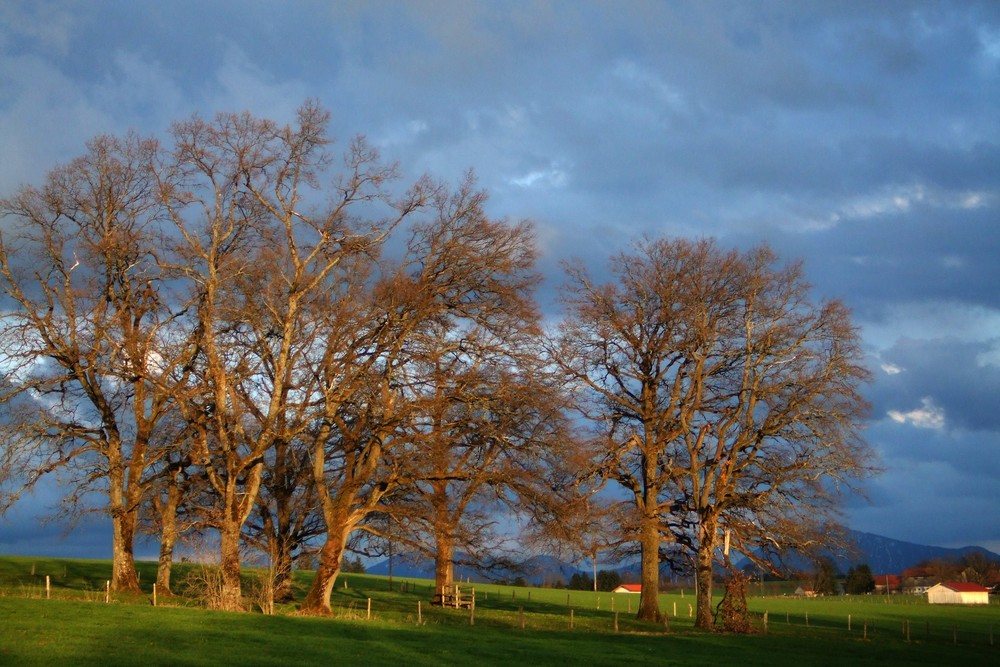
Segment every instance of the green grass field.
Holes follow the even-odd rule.
[[[688,608],[693,596],[676,593],[661,595],[661,608],[671,615],[669,632],[662,626],[634,621],[636,596],[476,584],[476,612],[430,607],[431,585],[427,580],[394,580],[391,592],[387,578],[345,574],[333,595],[333,618],[298,617],[292,604],[280,608],[275,616],[205,611],[186,598],[158,598],[157,608],[150,603],[155,563],[139,563],[145,594],[137,597],[113,596],[110,604],[105,602],[105,580],[111,575],[109,562],[12,557],[0,559],[0,664],[147,665],[283,664],[384,665],[719,665],[905,665],[1000,664],[1000,641],[991,645],[991,632],[1000,631],[1000,604],[983,607],[931,606],[917,598],[872,596],[806,599],[760,596],[750,599],[759,632],[749,637],[694,631]],[[296,582],[300,598],[312,573],[299,572]],[[45,598],[45,575],[50,576],[50,599]]]

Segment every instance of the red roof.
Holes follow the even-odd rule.
[[[638,593],[641,592],[641,588],[642,588],[641,584],[622,584],[618,587],[626,590],[630,592],[634,592]]]
[[[942,582],[942,585],[949,588],[954,591],[959,592],[965,592],[976,593],[987,592],[990,590],[978,584],[967,582]]]

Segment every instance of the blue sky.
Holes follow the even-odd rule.
[[[856,529],[943,547],[979,544],[1000,553],[1000,127],[1000,2],[679,2],[497,1],[357,2],[221,0],[165,2],[6,0],[0,9],[0,197],[42,179],[50,168],[81,153],[87,138],[131,129],[163,137],[173,120],[242,109],[285,122],[306,98],[316,98],[333,113],[333,133],[342,142],[363,133],[411,179],[424,172],[455,181],[471,167],[491,194],[490,212],[499,217],[534,220],[541,245],[545,308],[560,281],[559,260],[580,256],[598,271],[609,255],[642,235],[712,236],[735,248],[769,242],[784,258],[803,259],[817,298],[841,298],[852,307],[876,378],[865,391],[874,408],[866,433],[886,472],[868,485],[870,502],[850,501],[846,521]],[[110,556],[99,522],[59,540],[59,526],[37,527],[35,517],[57,493],[52,484],[0,521],[0,551]]]

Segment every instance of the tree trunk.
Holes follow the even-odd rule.
[[[219,603],[220,609],[231,611],[239,611],[243,609],[241,583],[240,579],[241,568],[239,548],[240,544],[240,524],[231,520],[226,522],[220,528],[220,554],[221,584],[219,594]]]
[[[443,534],[438,534],[436,538],[435,567],[435,591],[440,593],[444,587],[449,586],[453,583],[453,568],[454,546],[450,536]]]
[[[330,597],[337,578],[341,569],[341,563],[346,542],[346,531],[344,536],[328,534],[328,538],[321,551],[320,558],[312,585],[302,605],[302,612],[326,614],[331,613]]]
[[[714,561],[714,550],[716,534],[716,521],[703,518],[699,530],[699,540],[696,558],[696,614],[694,627],[708,629],[712,628],[714,624],[712,609],[713,573]]]
[[[134,560],[134,542],[137,516],[135,511],[119,510],[113,517],[113,551],[111,587],[113,591],[137,594],[141,593]]]
[[[659,551],[660,537],[656,517],[643,517],[640,536],[641,556],[641,589],[637,619],[659,622],[662,618],[658,603],[659,583]]]
[[[124,472],[120,464],[120,457],[116,456],[118,450],[112,447],[109,451],[109,513],[111,517],[113,530],[112,543],[112,568],[111,589],[116,592],[139,594],[140,589],[134,561],[134,544],[137,515],[135,510],[127,510],[125,504],[124,483]]]
[[[271,550],[271,564],[274,580],[274,598],[276,602],[287,602],[293,598],[292,587],[292,559],[290,541],[287,535],[280,535]]]
[[[182,493],[182,489],[176,479],[172,479],[167,490],[167,499],[160,511],[161,532],[160,537],[160,545],[156,584],[158,593],[165,595],[171,595],[170,583],[172,567],[172,558],[177,536],[177,510]]]

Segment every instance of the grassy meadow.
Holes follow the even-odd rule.
[[[204,611],[191,596],[151,599],[156,563],[140,563],[143,596],[106,596],[110,562],[0,556],[0,664],[149,665],[281,664],[388,665],[654,665],[885,665],[1000,664],[1000,604],[976,607],[928,605],[921,598],[868,596],[804,599],[758,594],[749,600],[758,631],[749,637],[694,631],[690,615],[691,591],[662,594],[660,607],[670,615],[668,627],[633,620],[638,596],[477,584],[475,612],[431,607],[432,585],[428,580],[394,579],[364,575],[343,575],[332,598],[333,618],[297,616],[294,604],[279,606],[274,615]],[[184,592],[183,581],[202,566],[180,563],[174,588]],[[312,573],[297,572],[296,589],[301,600]],[[252,590],[257,572],[247,570],[247,588]],[[49,576],[49,598],[44,586]]]

